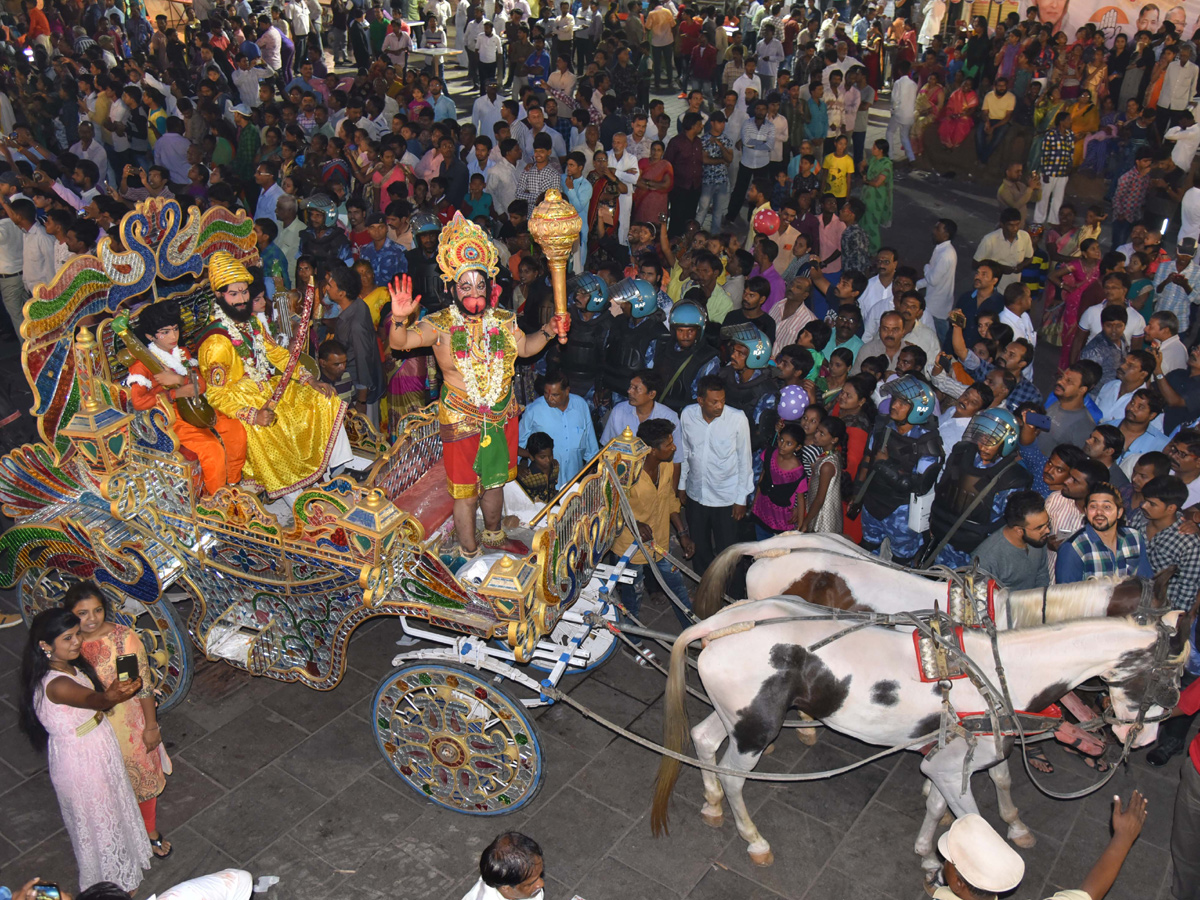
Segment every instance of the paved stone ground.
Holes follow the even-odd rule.
[[[538,797],[516,815],[500,818],[467,817],[436,809],[401,783],[376,750],[368,718],[372,691],[389,668],[399,627],[391,620],[365,625],[352,639],[347,676],[336,690],[325,693],[251,677],[220,663],[199,662],[195,684],[183,705],[163,716],[163,732],[176,768],[160,801],[160,825],[177,847],[170,861],[156,861],[145,884],[149,892],[204,872],[235,865],[282,878],[268,896],[291,899],[420,897],[459,900],[473,881],[479,853],[495,834],[514,827],[535,837],[545,846],[550,900],[638,900],[754,898],[914,900],[922,896],[919,863],[911,848],[924,807],[916,755],[890,757],[835,780],[787,786],[748,782],[745,794],[753,819],[775,850],[775,866],[760,869],[751,863],[729,815],[719,831],[701,824],[701,779],[686,769],[672,803],[670,837],[651,838],[647,811],[658,758],[561,706],[536,711],[547,775]],[[1109,797],[1139,787],[1150,798],[1150,818],[1111,897],[1166,900],[1171,806],[1179,769],[1151,770],[1141,755],[1097,795],[1075,802],[1055,802],[1038,793],[1022,772],[1014,772],[1014,796],[1039,845],[1023,854],[1029,869],[1019,897],[1038,897],[1078,883],[1108,838]],[[75,866],[43,757],[35,755],[15,725],[18,655],[27,633],[20,627],[0,632],[0,883],[20,883],[35,875],[75,885]],[[642,736],[661,740],[661,677],[618,653],[592,675],[572,679],[572,696]],[[874,752],[856,741],[827,732],[811,750],[786,732],[759,768],[776,772],[814,771],[841,766]],[[1060,771],[1048,780],[1055,790],[1075,790],[1089,783],[1091,773],[1054,747],[1049,754]],[[975,779],[980,804],[992,822],[1001,826],[988,777]],[[648,621],[672,629],[674,616],[651,605]]]
[[[649,795],[658,758],[563,707],[540,710],[535,716],[547,763],[546,781],[536,799],[513,817],[489,819],[456,815],[431,806],[396,779],[376,750],[367,712],[375,686],[388,670],[400,628],[391,620],[365,624],[352,640],[347,677],[328,694],[248,676],[222,664],[199,661],[195,685],[183,705],[163,717],[163,732],[176,766],[160,805],[160,823],[177,847],[170,861],[156,861],[144,885],[147,894],[194,875],[233,865],[282,878],[268,896],[279,898],[460,898],[473,881],[479,852],[498,831],[516,828],[535,836],[546,848],[548,898],[567,900],[575,893],[589,900],[765,900],[783,897],[816,900],[916,900],[921,896],[919,864],[911,848],[924,807],[916,755],[893,756],[833,781],[786,786],[749,783],[745,793],[753,818],[776,852],[774,867],[753,867],[729,817],[719,831],[700,823],[701,779],[687,769],[673,798],[671,837],[652,839],[648,822]],[[1109,798],[1139,786],[1150,798],[1149,822],[1110,898],[1148,900],[1168,897],[1170,817],[1180,760],[1163,770],[1150,769],[1141,753],[1104,790],[1082,801],[1058,802],[1039,794],[1022,771],[1014,771],[1014,796],[1039,845],[1023,853],[1029,870],[1018,896],[1035,898],[1079,883],[1108,838]],[[0,632],[0,883],[19,884],[36,874],[74,887],[75,864],[44,764],[16,728],[17,658],[27,633],[20,627]],[[938,216],[959,221],[959,289],[969,284],[971,247],[995,225],[994,189],[965,173],[956,179],[905,173],[897,178],[895,227],[884,235],[918,269],[929,258],[929,229]],[[644,736],[659,740],[662,679],[619,654],[586,678],[573,679],[573,697]],[[840,766],[873,751],[853,740],[827,733],[811,750],[786,733],[759,768],[770,771],[812,771]],[[1058,791],[1087,785],[1092,773],[1054,747],[1049,753],[1059,772],[1047,780]],[[986,816],[1000,826],[989,778],[978,777],[975,785]],[[0,346],[0,368],[6,377],[21,380],[12,345]],[[674,616],[649,603],[649,623],[674,630]],[[886,124],[885,114],[873,114],[873,140]],[[683,103],[670,96],[667,111],[677,115]]]

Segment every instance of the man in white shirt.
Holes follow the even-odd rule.
[[[1197,76],[1200,70],[1192,60],[1193,49],[1190,43],[1179,43],[1178,48],[1178,58],[1167,65],[1163,75],[1163,82],[1158,101],[1157,110],[1158,124],[1160,129],[1169,124],[1173,124],[1178,121],[1180,113],[1189,108],[1197,88]]]
[[[737,92],[737,105],[736,109],[744,115],[748,115],[746,92],[748,88],[755,90],[754,98],[763,97],[763,86],[762,81],[756,73],[757,61],[753,55],[745,58],[745,72],[734,81],[731,89]]]
[[[1144,335],[1147,341],[1158,351],[1162,358],[1162,373],[1165,375],[1177,369],[1186,369],[1188,362],[1188,350],[1179,336],[1179,319],[1170,311],[1161,310],[1153,313],[1146,322]]]
[[[716,556],[736,540],[737,523],[745,516],[750,496],[754,490],[749,423],[744,413],[726,405],[725,386],[719,376],[705,376],[699,380],[696,403],[685,407],[680,416],[680,448],[681,456],[679,489],[691,535],[696,545],[695,565],[698,572],[703,572]]]
[[[957,230],[957,224],[951,219],[940,219],[934,224],[933,235],[935,245],[930,261],[924,268],[924,276],[917,284],[917,289],[926,289],[926,305],[934,319],[939,339],[943,340],[948,332],[948,316],[955,300],[954,281],[957,264],[957,254],[952,242]]]
[[[890,247],[881,247],[876,256],[876,275],[869,280],[867,286],[857,300],[862,313],[865,332],[862,340],[866,341],[876,336],[878,329],[878,320],[882,313],[894,308],[894,297],[893,282],[898,262],[898,252]]]
[[[190,165],[187,157],[190,143],[183,135],[183,119],[171,115],[166,121],[166,133],[159,137],[153,151],[154,163],[168,169],[170,182],[174,185],[188,185]]]
[[[283,14],[291,27],[295,50],[294,59],[298,61],[307,59],[307,45],[310,28],[310,14],[307,4],[302,0],[286,0],[283,9]]]
[[[482,6],[474,6],[474,17],[465,25],[464,46],[467,52],[468,64],[468,77],[471,81],[473,87],[477,87],[479,80],[479,70],[478,41],[484,30],[484,12]]]
[[[88,159],[95,163],[100,173],[100,180],[97,184],[102,186],[105,182],[108,169],[108,158],[104,148],[95,138],[95,132],[94,125],[89,121],[81,121],[78,126],[79,140],[69,148],[70,152],[78,157]]]
[[[264,218],[275,219],[277,201],[285,194],[277,182],[278,167],[273,160],[258,163],[254,173],[254,179],[260,190],[255,209],[254,218],[259,219]]]
[[[289,263],[291,283],[296,285],[296,264],[300,249],[300,236],[305,226],[297,214],[298,210],[296,200],[293,196],[285,194],[276,200],[274,219],[279,229],[275,242]]]
[[[280,71],[282,67],[282,59],[281,55],[282,37],[280,32],[273,27],[270,17],[266,15],[259,15],[258,20],[260,34],[256,43],[260,50],[263,61],[267,67],[275,71]]]
[[[22,278],[27,295],[31,295],[34,287],[48,284],[52,281],[56,271],[54,262],[56,241],[37,220],[37,211],[33,201],[26,199],[16,199],[9,203],[0,193],[0,206],[12,221],[23,234],[22,251]]]
[[[516,165],[522,158],[522,152],[516,140],[510,138],[500,144],[501,156],[487,173],[486,180],[486,188],[493,200],[493,207],[498,216],[506,217],[509,205],[516,199],[517,174]]]
[[[911,145],[910,133],[915,116],[915,107],[917,95],[917,84],[910,76],[911,64],[906,60],[900,60],[895,67],[896,77],[893,83],[891,98],[891,113],[886,134],[886,138],[893,153],[898,145],[902,145],[907,159],[911,164],[916,158]]]
[[[996,290],[1002,293],[1009,285],[1019,282],[1023,269],[1032,262],[1033,248],[1029,233],[1021,229],[1021,212],[1014,208],[1006,208],[1001,215],[999,229],[989,233],[982,238],[973,257],[975,261],[990,259],[1004,266],[1007,271],[999,280]]]
[[[623,245],[628,245],[628,233],[631,222],[633,193],[641,174],[638,161],[627,148],[627,136],[622,132],[618,132],[613,135],[613,149],[608,155],[609,169],[617,179],[628,186],[627,192],[618,197],[618,241]]]
[[[498,62],[503,52],[503,45],[499,36],[495,33],[493,23],[488,21],[483,23],[483,30],[476,40],[476,51],[478,55],[479,77],[481,84],[485,86],[495,82]]]
[[[1024,338],[1032,345],[1037,346],[1037,333],[1028,312],[1032,305],[1032,298],[1029,287],[1019,284],[1009,286],[1004,290],[1005,306],[999,313],[999,321],[1013,329],[1014,338]],[[1026,375],[1032,375],[1032,365],[1026,367]]]
[[[485,93],[473,103],[471,121],[475,126],[477,136],[485,136],[494,139],[494,124],[504,120],[501,113],[504,101],[498,96],[498,85],[494,79],[485,80]]]
[[[1130,281],[1129,276],[1122,272],[1110,272],[1103,280],[1104,303],[1095,304],[1084,311],[1079,320],[1079,330],[1086,333],[1086,337],[1082,338],[1083,344],[1102,332],[1101,321],[1101,313],[1106,306],[1121,306],[1126,309],[1127,319],[1124,332],[1126,345],[1133,350],[1141,349],[1144,338],[1146,322],[1143,316],[1135,309],[1129,306],[1126,298],[1128,293]]]
[[[1178,124],[1168,129],[1164,135],[1164,139],[1174,143],[1171,153],[1171,159],[1174,165],[1185,172],[1190,171],[1191,165],[1200,142],[1200,124],[1196,123],[1190,111],[1185,111],[1177,117]]]
[[[1200,241],[1200,176],[1193,179],[1192,186],[1183,194],[1180,211],[1181,221],[1177,242],[1181,242],[1188,237]]]
[[[758,73],[761,80],[763,90],[770,92],[774,86],[779,64],[783,62],[785,56],[782,44],[775,36],[775,28],[770,25],[765,25],[755,50],[757,61]]]
[[[231,79],[241,103],[252,109],[258,108],[262,103],[259,89],[261,81],[273,78],[275,74],[272,70],[265,68],[261,58],[252,61],[243,56],[239,56]]]

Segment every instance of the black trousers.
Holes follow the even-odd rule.
[[[669,235],[673,237],[681,235],[685,232],[688,222],[695,219],[701,192],[697,190],[674,190],[669,194],[670,211]]]
[[[749,186],[754,178],[759,176],[767,177],[770,165],[757,169],[748,168],[744,163],[739,166],[737,179],[730,197],[727,218],[732,219],[736,218],[740,211]]]
[[[732,516],[732,506],[713,507],[703,506],[690,497],[685,508],[690,533],[696,547],[694,566],[697,573],[702,574],[717,555],[736,541],[737,535],[737,524]]]

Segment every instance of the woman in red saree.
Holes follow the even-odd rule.
[[[941,118],[938,125],[938,135],[941,142],[947,149],[957,148],[970,135],[974,125],[973,115],[980,102],[970,78],[965,78],[961,87],[953,91],[947,101]]]
[[[650,158],[639,160],[640,176],[636,186],[633,201],[632,222],[657,222],[662,214],[668,212],[668,195],[673,185],[673,165],[664,159],[665,145],[660,141],[653,141]]]

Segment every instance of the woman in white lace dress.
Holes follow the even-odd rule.
[[[131,892],[139,885],[152,857],[151,848],[114,731],[102,712],[136,695],[142,686],[141,678],[126,682],[114,681],[106,691],[98,690],[99,683],[90,665],[80,655],[81,641],[78,617],[65,609],[50,609],[39,614],[33,621],[23,657],[20,723],[36,749],[48,749],[49,772],[78,865],[81,890],[104,880]]]

